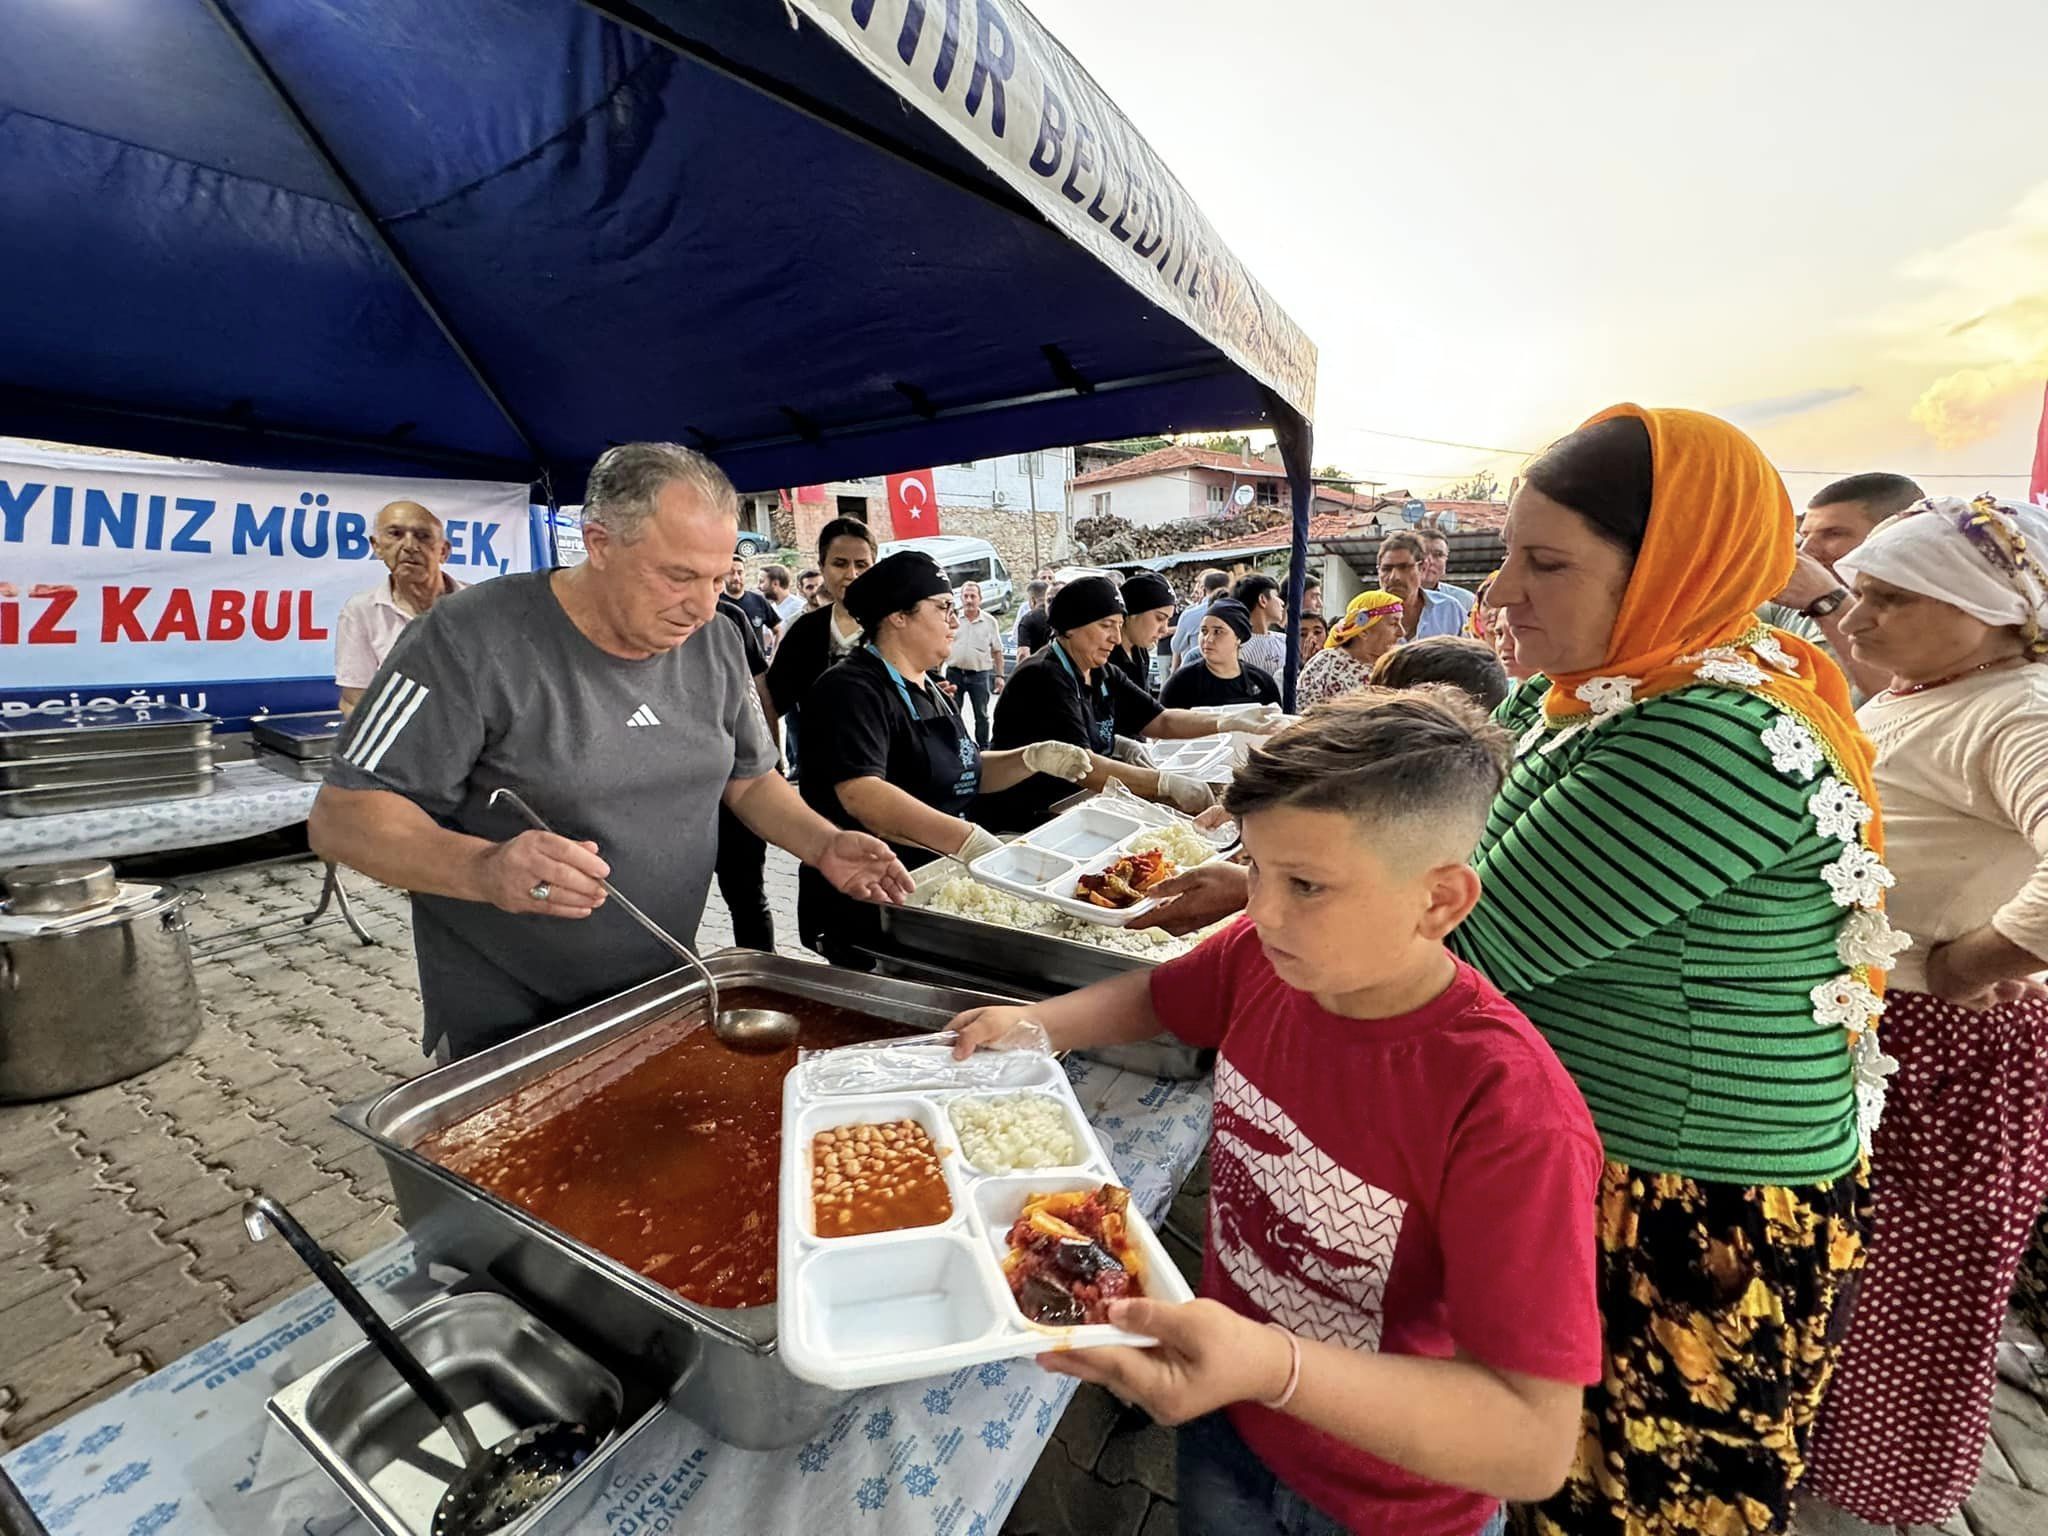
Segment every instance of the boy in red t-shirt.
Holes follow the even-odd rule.
[[[1146,1039],[1166,1027],[1188,1043],[1219,1048],[1203,1299],[1181,1306],[1146,1299],[1114,1304],[1113,1321],[1161,1341],[1156,1349],[1102,1349],[1042,1355],[1044,1368],[1101,1383],[1181,1430],[1179,1519],[1184,1536],[1357,1532],[1463,1536],[1499,1528],[1500,1500],[1537,1501],[1559,1488],[1579,1439],[1582,1387],[1599,1379],[1602,1355],[1594,1285],[1594,1202],[1603,1153],[1580,1094],[1533,1025],[1442,942],[1478,901],[1480,881],[1468,862],[1508,759],[1506,738],[1460,693],[1432,688],[1346,695],[1260,745],[1226,794],[1253,871],[1246,915],[1183,958],[1030,1007],[978,1009],[958,1019],[963,1054],[1028,1015],[1063,1049]]]

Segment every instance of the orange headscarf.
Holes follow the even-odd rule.
[[[1753,687],[1795,717],[1817,738],[1833,770],[1852,784],[1867,806],[1877,806],[1873,749],[1856,722],[1847,681],[1831,657],[1799,637],[1760,624],[1756,610],[1783,590],[1795,563],[1794,512],[1778,472],[1755,443],[1733,425],[1705,413],[1621,404],[1593,416],[1583,427],[1626,416],[1643,421],[1651,441],[1653,492],[1646,531],[1601,664],[1587,671],[1555,674],[1544,702],[1545,716],[1557,724],[1582,719],[1594,712],[1577,690],[1598,680],[1625,679],[1637,701],[1703,681],[1698,671],[1702,652],[1729,651],[1764,675]],[[1881,833],[1875,820],[1865,830],[1871,851],[1881,853]],[[1770,657],[1750,650],[1760,640]]]

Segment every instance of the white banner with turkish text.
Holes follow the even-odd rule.
[[[137,459],[48,450],[0,440],[0,715],[128,702],[133,695],[203,708],[233,720],[257,711],[327,708],[335,701],[332,625],[344,600],[385,577],[370,540],[378,510],[393,500],[416,500],[440,518],[451,547],[445,570],[463,583],[532,567],[528,486],[517,484],[271,472],[189,461]]]

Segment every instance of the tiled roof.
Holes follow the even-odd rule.
[[[1075,478],[1070,484],[1077,488],[1163,473],[1178,469],[1195,468],[1220,470],[1248,478],[1285,478],[1285,471],[1280,467],[1229,453],[1186,445],[1172,445],[1137,456],[1122,463],[1090,471]]]
[[[1308,541],[1311,545],[1377,538],[1381,533],[1405,526],[1399,502],[1358,497],[1352,499],[1373,506],[1374,512],[1362,510],[1316,513],[1309,522]],[[1285,546],[1291,542],[1291,526],[1283,521],[1272,528],[1197,545],[1186,552],[1189,558],[1236,552],[1257,552]],[[1505,514],[1503,503],[1431,500],[1427,504],[1432,513],[1450,508],[1456,515],[1459,533],[1500,531]],[[1318,498],[1330,494],[1319,490]]]
[[[1283,522],[1270,529],[1219,540],[1194,547],[1187,552],[1190,557],[1236,551],[1258,551],[1287,545],[1291,540],[1291,529],[1289,523]],[[1362,521],[1350,513],[1329,513],[1312,516],[1307,537],[1312,544],[1371,531],[1369,521]]]

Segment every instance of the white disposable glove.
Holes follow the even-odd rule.
[[[1252,734],[1267,734],[1278,728],[1281,721],[1281,712],[1276,705],[1244,705],[1228,710],[1219,716],[1219,732],[1240,732]]]
[[[967,834],[954,856],[962,862],[971,864],[975,860],[1004,847],[1004,841],[982,827],[970,824]]]
[[[1160,773],[1158,777],[1158,794],[1176,809],[1191,816],[1197,815],[1215,805],[1215,794],[1208,784],[1172,773]]]
[[[1117,735],[1114,739],[1114,750],[1111,756],[1117,761],[1135,766],[1156,767],[1156,759],[1151,751],[1142,740]]]
[[[1091,754],[1085,749],[1065,742],[1043,741],[1024,747],[1022,757],[1025,766],[1034,772],[1047,774],[1077,784],[1085,779],[1093,766]]]

